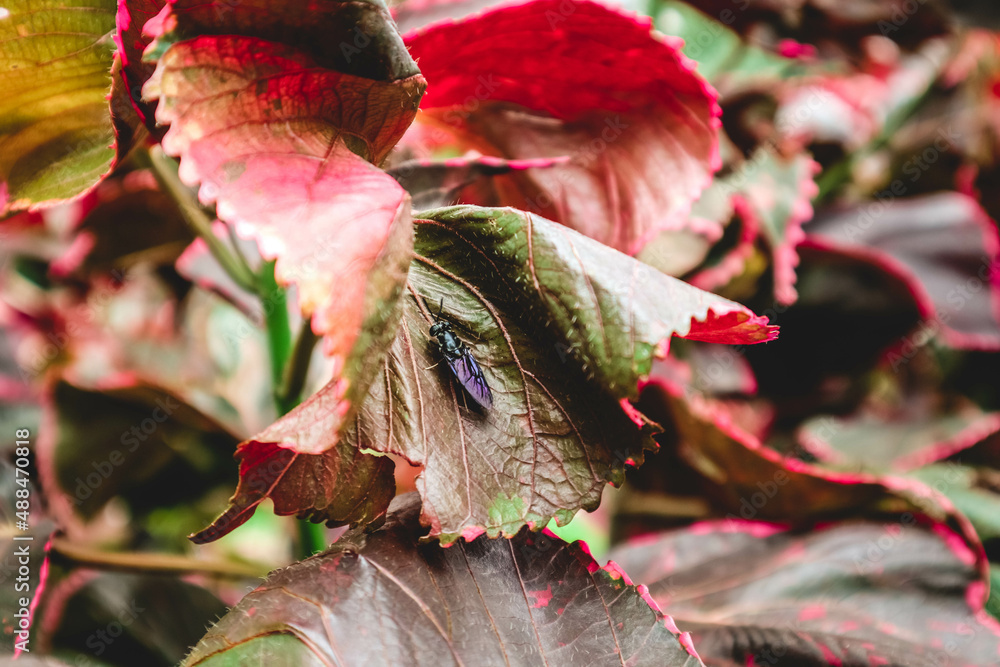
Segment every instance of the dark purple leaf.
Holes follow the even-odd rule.
[[[736,424],[726,404],[708,399],[658,378],[646,384],[637,407],[665,428],[660,452],[641,468],[629,475],[631,491],[639,492],[635,500],[684,494],[697,499],[702,516],[725,517],[735,520],[769,520],[794,525],[810,524],[820,517],[831,519],[860,512],[919,512],[947,524],[975,548],[982,548],[970,525],[941,494],[914,480],[879,477],[871,474],[835,472],[778,453]],[[632,516],[619,517],[623,532],[633,534],[644,512],[655,516],[639,502],[630,502]]]
[[[511,540],[480,539],[443,548],[436,543],[422,544],[418,497],[413,493],[395,500],[383,527],[370,534],[360,530],[345,535],[326,552],[276,572],[212,628],[184,663],[185,667],[272,662],[280,655],[298,665],[344,664],[385,665],[646,665],[691,667],[702,664],[685,636],[672,632],[672,621],[647,603],[644,587],[635,588],[613,563],[600,568],[581,543],[567,544],[549,533],[521,532]]]
[[[974,199],[955,193],[943,193],[914,199],[878,201],[844,210],[828,212],[817,218],[805,229],[812,240],[832,250],[873,263],[906,280],[927,324],[928,335],[937,334],[949,345],[965,349],[1000,350],[1000,272],[997,268],[1000,250],[996,227]]]
[[[967,548],[959,536],[919,515],[907,513],[881,521],[854,521],[815,526],[806,531],[788,531],[774,524],[736,520],[699,523],[684,529],[646,536],[613,550],[610,556],[635,579],[645,582],[655,600],[676,619],[679,628],[689,630],[706,665],[723,667],[776,665],[802,667],[905,665],[909,667],[996,665],[1000,659],[1000,625],[982,609],[987,594],[985,561]]]

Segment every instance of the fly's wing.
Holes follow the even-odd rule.
[[[461,384],[477,403],[487,409],[491,409],[493,405],[493,396],[480,367],[474,358],[467,352],[454,359],[447,359],[448,364],[452,372]]]

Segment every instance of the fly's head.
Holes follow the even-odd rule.
[[[444,334],[452,331],[450,323],[446,321],[438,321],[431,326],[429,332],[431,337],[438,337]]]

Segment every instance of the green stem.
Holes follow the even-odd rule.
[[[257,293],[257,283],[256,278],[243,261],[235,256],[228,246],[212,231],[212,219],[206,214],[197,201],[194,193],[181,182],[177,173],[177,165],[172,159],[165,155],[160,147],[154,146],[149,152],[149,164],[161,188],[176,202],[185,221],[195,234],[204,241],[212,254],[231,278],[242,288],[252,293]]]
[[[275,405],[282,416],[295,408],[300,402],[313,350],[319,339],[312,331],[310,320],[304,320],[293,347],[287,306],[286,291],[276,284],[274,273],[274,261],[263,265],[260,275],[261,297],[264,308],[270,353]],[[328,541],[324,526],[305,520],[298,520],[298,558],[303,559],[326,549]]]
[[[112,570],[147,574],[151,573],[180,575],[195,573],[234,578],[260,578],[266,574],[266,567],[225,561],[219,562],[196,559],[181,555],[145,552],[107,552],[76,544],[64,538],[54,538],[51,547],[52,553],[79,566],[105,570]]]
[[[284,371],[282,381],[277,390],[277,401],[296,406],[300,402],[308,371],[313,351],[320,338],[312,331],[311,322],[307,318],[302,324],[291,353],[291,358]]]
[[[276,283],[274,272],[275,263],[271,261],[264,264],[257,276],[260,296],[265,316],[275,401],[279,412],[282,416],[294,407],[296,402],[281,396],[280,388],[283,384],[286,367],[292,354],[292,344],[286,291]]]
[[[326,549],[329,545],[324,525],[304,520],[299,520],[298,525],[299,549],[300,559],[307,558]]]

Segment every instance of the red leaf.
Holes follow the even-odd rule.
[[[650,19],[637,18],[589,1],[567,3],[556,0],[541,1],[498,8],[460,21],[440,23],[407,35],[406,41],[431,86],[422,106],[424,116],[454,135],[454,141],[504,158],[572,157],[569,165],[536,172],[519,173],[496,181],[501,203],[536,211],[621,250],[634,253],[659,230],[679,225],[719,164],[717,136],[719,111],[714,90],[693,72],[694,64],[680,53],[678,41],[650,33]]]
[[[167,2],[160,0],[118,0],[116,19],[115,43],[122,68],[118,73],[124,92],[141,120],[151,132],[163,132],[156,128],[154,118],[155,104],[141,99],[141,88],[152,74],[155,68],[154,64],[142,61],[142,55],[152,38],[143,34],[143,28],[146,22],[158,14]]]
[[[292,515],[318,523],[324,521],[331,525],[366,525],[381,520],[394,494],[393,465],[391,459],[363,454],[352,446],[329,449],[321,455],[300,454],[263,439],[286,426],[288,422],[280,421],[255,439],[241,444],[235,453],[240,462],[240,481],[227,509],[206,528],[190,536],[193,542],[201,544],[219,539],[237,528],[250,519],[262,501],[269,498],[273,501],[275,515]],[[280,442],[281,435],[273,435]]]
[[[716,306],[709,310],[704,318],[700,320],[692,317],[690,330],[682,338],[712,343],[729,344],[748,344],[771,341],[777,339],[778,327],[768,324],[768,317],[751,314],[745,307],[734,304],[731,311],[724,311],[722,306]]]

